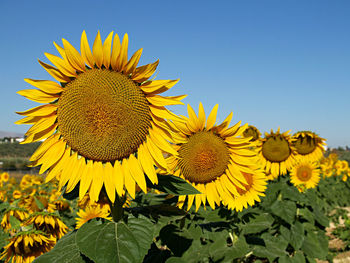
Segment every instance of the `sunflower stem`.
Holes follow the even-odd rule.
[[[118,222],[123,218],[124,214],[123,206],[125,202],[125,197],[120,197],[117,195],[116,194],[115,202],[113,203],[108,199],[111,211],[112,217],[114,222]]]

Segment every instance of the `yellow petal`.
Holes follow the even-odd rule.
[[[130,171],[133,178],[143,192],[147,193],[147,189],[146,182],[143,170],[142,169],[139,164],[138,160],[136,158],[132,153],[129,157],[129,161],[128,159]]]
[[[126,66],[128,59],[128,36],[129,35],[125,34],[123,39],[121,47],[120,54],[118,62],[118,67],[119,71],[123,71],[125,70],[124,67]]]
[[[26,82],[35,87],[46,93],[53,94],[61,93],[63,90],[63,88],[57,83],[53,81],[45,80],[39,80],[29,79],[28,78],[24,79]]]
[[[149,64],[136,68],[133,75],[132,74],[132,79],[137,82],[141,83],[144,81],[148,80],[149,77],[153,75],[159,63],[159,60],[157,60],[157,61],[151,64]]]
[[[90,189],[90,199],[93,201],[97,202],[99,199],[99,195],[103,185],[103,178],[104,168],[102,164],[103,163],[99,161],[95,161],[93,167],[94,175],[93,173],[92,183]]]
[[[154,184],[158,183],[158,179],[153,163],[152,158],[146,146],[143,145],[145,144],[141,144],[139,147],[138,152],[138,159],[143,169],[150,180],[153,184]]]
[[[64,140],[60,140],[58,141],[50,147],[50,148],[40,159],[39,163],[42,163],[42,165],[40,169],[39,174],[41,174],[46,171],[46,170],[52,166],[61,158],[65,151],[66,147],[66,142],[62,141]]]
[[[66,193],[68,193],[72,191],[80,180],[82,175],[82,171],[85,167],[85,159],[86,158],[82,157],[81,158],[77,160],[76,165],[72,171],[71,178],[68,182],[66,190]]]
[[[99,30],[98,32],[93,45],[93,56],[97,67],[100,69],[103,63],[103,49],[102,42]]]
[[[115,187],[119,196],[122,196],[124,192],[124,174],[122,168],[122,167],[119,161],[115,161],[114,168],[113,178]]]
[[[195,195],[188,195],[187,198],[188,196],[187,205],[187,209],[185,210],[189,211],[192,206],[194,199]]]
[[[58,115],[54,114],[50,116],[48,116],[42,119],[38,122],[33,125],[26,133],[26,134],[24,135],[29,136],[32,134],[38,133],[48,128],[54,124],[57,118],[57,116]]]
[[[42,119],[46,117],[44,116],[45,117],[41,116],[28,116],[30,117],[26,117],[15,122],[15,124],[19,124],[17,125],[24,124],[34,124],[41,120]]]
[[[129,194],[134,200],[135,198],[135,182],[132,176],[131,177],[130,169],[128,164],[128,160],[124,158],[122,162],[122,166],[124,177],[125,187]]]
[[[63,155],[59,161],[52,167],[48,173],[47,177],[45,178],[45,182],[47,182],[51,180],[56,177],[58,177],[62,170],[70,160],[70,148],[68,147],[65,151]]]
[[[113,41],[112,52],[111,58],[111,62],[110,63],[113,70],[118,71],[118,61],[120,54],[121,46],[120,42],[120,38],[119,38],[118,34],[115,34]]]
[[[155,146],[151,139],[148,139],[146,143],[147,147],[147,148],[153,159],[156,163],[158,167],[164,169],[164,170],[168,170],[168,168],[166,162],[162,153],[156,145]]]
[[[69,63],[69,62],[57,56],[53,55],[49,53],[44,53],[45,55],[52,64],[61,72],[66,76],[70,77],[74,77],[77,75],[75,70]]]
[[[135,70],[140,59],[143,50],[142,48],[140,49],[134,53],[125,67],[125,70],[124,74],[128,75],[133,73]]]
[[[35,161],[39,159],[52,145],[58,141],[60,135],[58,134],[56,134],[50,137],[41,144],[33,154],[30,158],[30,161]]]
[[[165,152],[169,153],[173,155],[178,155],[177,151],[174,150],[171,146],[161,135],[162,134],[157,133],[154,129],[149,129],[149,134],[150,138],[158,147],[160,149]]]
[[[74,154],[70,156],[68,160],[66,162],[64,167],[62,167],[62,171],[61,176],[59,182],[59,188],[62,188],[67,182],[70,178],[71,173],[74,168],[74,166],[77,160],[77,153],[74,153]]]
[[[198,118],[199,124],[199,130],[203,130],[205,126],[206,121],[206,117],[205,113],[204,108],[201,102],[199,104]]]
[[[54,101],[61,96],[57,95],[58,94],[49,94],[44,92],[40,90],[34,89],[29,89],[27,90],[22,90],[17,92],[18,94],[23,96],[30,100],[41,103],[49,103]]]
[[[180,117],[176,115],[170,111],[168,110],[164,107],[158,107],[151,105],[150,104],[150,109],[152,114],[159,118],[161,118],[171,120],[175,120],[180,122],[184,122],[184,120]]]
[[[87,65],[91,68],[94,68],[95,63],[94,58],[91,51],[87,38],[85,30],[84,30],[81,37],[81,53],[82,57]]]
[[[42,67],[54,78],[58,81],[64,83],[71,81],[69,80],[71,79],[67,76],[66,76],[57,69],[54,67],[43,62],[39,60],[38,60]]]
[[[113,179],[114,173],[114,169],[110,162],[108,162],[105,164],[104,173],[105,171],[104,180],[104,185],[109,199],[113,204],[115,200],[115,194],[116,190],[114,178]]]
[[[55,123],[55,124],[44,130],[37,133],[33,133],[23,140],[20,144],[32,143],[33,142],[39,141],[43,139],[45,139],[52,135],[56,130],[57,126],[57,123]]]
[[[17,114],[27,116],[46,116],[51,114],[57,110],[57,105],[51,104],[46,104],[44,105],[43,105],[30,109],[26,111],[20,112],[16,112]]]
[[[186,95],[169,97],[165,97],[157,95],[149,95],[145,98],[153,105],[158,106],[160,107],[170,105],[184,105],[184,103],[180,101],[182,99],[188,96]]]
[[[112,31],[107,37],[103,45],[103,63],[105,67],[106,68],[108,69],[110,65],[111,57],[111,50],[113,34],[114,32]]]
[[[179,80],[179,79],[175,80],[158,80],[148,81],[141,85],[140,87],[143,91],[144,93],[149,94],[157,94],[162,93],[168,90],[174,86]]]
[[[206,127],[207,130],[209,130],[215,125],[217,113],[218,108],[218,104],[216,104],[213,108],[211,112],[208,117]]]
[[[90,187],[94,173],[93,165],[93,161],[88,161],[85,168],[84,173],[83,173],[80,181],[79,194],[79,199],[81,200],[83,198]]]
[[[86,70],[85,65],[84,59],[82,58],[80,54],[67,40],[63,39],[62,40],[63,44],[66,54],[67,58],[69,62],[75,69],[80,71],[83,72]]]

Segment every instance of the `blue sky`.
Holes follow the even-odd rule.
[[[160,58],[157,79],[181,79],[167,95],[189,94],[184,101],[197,109],[201,100],[207,112],[218,102],[220,122],[233,110],[234,116],[233,121],[242,120],[256,126],[263,132],[280,126],[282,131],[312,130],[328,140],[330,147],[350,145],[350,99],[350,1],[301,0],[231,1],[80,1],[10,1],[2,0],[0,4],[1,61],[0,66],[1,93],[0,102],[0,130],[5,131],[25,132],[29,127],[12,123],[20,118],[13,112],[24,110],[38,105],[16,94],[18,90],[30,88],[23,78],[52,79],[37,62],[38,58],[47,62],[44,52],[57,54],[52,41],[60,42],[63,37],[79,49],[81,32],[85,29],[91,46],[98,29],[103,39],[112,31],[121,35],[128,32],[130,52],[144,47],[140,65]],[[177,114],[185,114],[187,107],[178,106],[170,108]]]

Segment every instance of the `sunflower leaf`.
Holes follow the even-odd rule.
[[[91,263],[93,262],[80,253],[79,249],[75,241],[76,236],[76,232],[72,232],[66,235],[60,239],[52,250],[42,255],[34,260],[35,263],[48,263],[46,262],[55,263],[63,263],[61,262],[70,263]]]
[[[99,224],[96,220],[92,220],[89,222],[84,224],[77,232],[76,239],[76,243],[83,254],[96,263],[108,263],[113,262],[138,263],[142,260],[143,256],[141,253],[140,245],[131,229],[126,224],[122,222],[117,223],[111,222],[104,224]]]
[[[162,175],[158,174],[158,183],[157,185],[153,184],[149,181],[147,183],[147,187],[155,189],[169,194],[176,195],[185,195],[200,194],[200,192],[182,178],[171,175]]]

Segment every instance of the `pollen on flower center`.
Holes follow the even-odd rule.
[[[80,74],[76,79],[66,85],[65,89],[58,103],[58,113],[57,111],[58,129],[70,147],[81,155],[87,158],[98,161],[111,161],[121,159],[128,156],[136,151],[138,147],[146,138],[151,122],[150,111],[148,102],[144,94],[133,81],[123,74],[105,69],[92,69]]]
[[[185,178],[190,181],[196,183],[203,183],[211,181],[223,174],[227,167],[229,160],[229,152],[224,140],[211,132],[202,131],[196,133],[189,138],[187,143],[182,145],[179,151],[179,165]]]
[[[303,181],[307,181],[311,178],[312,172],[312,171],[309,167],[303,166],[302,166],[298,168],[297,172],[297,176],[299,179],[299,180]]]
[[[262,147],[262,153],[264,157],[268,160],[272,162],[280,162],[284,161],[289,157],[291,152],[288,141],[280,135],[276,135],[267,139],[264,143]]]

